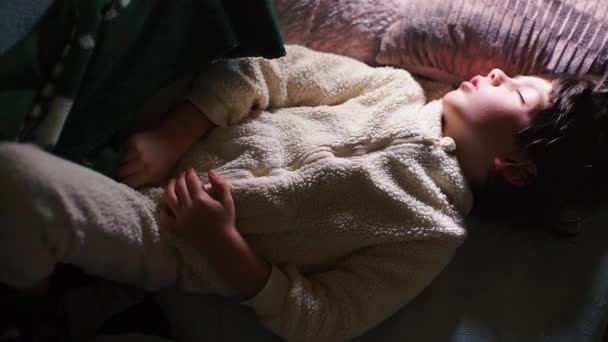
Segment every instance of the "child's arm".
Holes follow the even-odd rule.
[[[246,58],[219,60],[201,74],[188,98],[199,108],[204,109],[210,120],[219,126],[235,125],[253,113],[285,107],[333,105],[345,102],[379,88],[396,79],[404,77],[405,71],[388,68],[373,68],[353,59],[342,56],[314,51],[300,46],[287,46],[287,56],[278,59]]]
[[[159,127],[133,134],[127,141],[126,145],[127,149],[118,171],[118,180],[132,187],[137,188],[147,185],[157,185],[166,178],[177,161],[187,150],[190,146],[215,125],[207,119],[206,115],[188,101],[184,101],[171,112]]]
[[[212,188],[207,192],[194,170],[190,169],[168,182],[165,191],[165,202],[167,206],[161,210],[161,223],[170,229],[178,236],[191,243],[207,256],[210,262],[219,273],[238,294],[238,298],[242,300],[252,297],[259,292],[266,284],[271,272],[271,265],[266,261],[255,254],[237,230],[235,224],[235,210],[234,205],[228,184],[213,171],[208,172],[208,177]]]
[[[338,262],[334,269],[328,271],[305,274],[292,265],[278,266],[274,264],[268,283],[255,297],[243,303],[253,308],[262,324],[268,329],[288,341],[349,341],[379,324],[407,304],[427,287],[435,277],[450,261],[456,248],[454,244],[438,239],[429,239],[376,246],[365,248]]]

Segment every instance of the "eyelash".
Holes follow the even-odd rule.
[[[525,103],[525,100],[522,93],[518,90],[517,91],[517,92],[519,95],[523,103]]]

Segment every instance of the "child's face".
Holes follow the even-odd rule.
[[[532,124],[535,116],[539,111],[549,106],[549,97],[552,86],[551,82],[543,78],[531,76],[520,76],[512,78],[499,69],[494,69],[486,77],[476,76],[470,81],[463,82],[460,87],[444,96],[443,106],[445,123],[452,131],[458,130],[460,134],[470,135],[479,143],[488,144],[494,148],[497,156],[512,153],[515,147],[514,138],[516,133]]]

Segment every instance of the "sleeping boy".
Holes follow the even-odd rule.
[[[496,68],[486,76],[476,76],[439,100],[428,102],[422,88],[407,71],[388,67],[374,68],[346,57],[313,51],[299,46],[288,46],[287,56],[278,59],[246,58],[219,61],[202,74],[188,98],[159,127],[132,135],[119,174],[119,182],[26,145],[0,144],[2,200],[1,216],[6,228],[0,230],[0,281],[15,287],[30,286],[49,276],[57,263],[70,263],[96,275],[153,290],[173,286],[189,291],[230,296],[251,307],[265,327],[288,341],[348,341],[381,322],[419,294],[449,262],[466,235],[463,220],[472,207],[471,184],[484,184],[489,174],[497,174],[513,186],[526,187],[543,175],[550,161],[526,152],[527,142],[518,139],[519,134],[536,128],[537,135],[528,135],[529,142],[566,134],[580,126],[537,128],[539,123],[577,115],[580,93],[592,95],[593,81],[522,76],[511,78]]]

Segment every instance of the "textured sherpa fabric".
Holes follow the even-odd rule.
[[[462,218],[471,208],[471,193],[456,161],[454,140],[441,135],[441,100],[428,102],[423,90],[407,71],[387,67],[375,69],[349,58],[290,46],[286,57],[274,60],[251,58],[219,61],[203,75],[189,98],[219,126],[194,145],[180,161],[175,172],[194,167],[206,184],[206,170],[213,168],[230,183],[236,207],[236,225],[256,253],[274,265],[266,286],[248,302],[266,328],[289,341],[341,341],[351,339],[381,322],[420,293],[449,262],[466,235]],[[205,256],[186,241],[179,240],[158,224],[158,206],[162,200],[163,188],[149,188],[137,191],[93,171],[26,145],[0,144],[0,213],[6,228],[0,230],[0,281],[14,285],[29,284],[49,274],[57,262],[76,264],[86,272],[154,290],[174,284],[183,290],[224,295],[234,294]]]
[[[158,228],[156,203],[133,189],[92,170],[60,158],[28,144],[0,143],[0,202],[0,217],[2,221],[0,232],[0,282],[16,287],[30,285],[50,275],[57,263],[68,263],[77,266],[85,272],[113,280],[151,289],[156,289],[174,284],[177,278],[178,262],[169,243],[163,243],[170,234]]]
[[[408,0],[407,8],[401,8],[399,19],[392,24],[382,38],[381,48],[376,62],[399,66],[415,72],[442,80],[457,83],[479,74],[485,74],[494,68],[500,68],[511,75],[544,73],[578,75],[583,74],[606,75],[608,34],[605,28],[607,24],[608,4],[605,0],[507,0],[498,2],[493,0]]]
[[[441,101],[426,102],[423,90],[407,71],[390,68],[373,68],[347,57],[317,52],[298,46],[289,46],[287,56],[276,60],[253,58],[220,61],[204,75],[189,98],[218,126],[186,154],[176,172],[193,166],[204,180],[207,169],[214,168],[231,184],[236,206],[237,226],[258,254],[275,265],[266,288],[245,304],[252,306],[265,327],[288,340],[315,341],[337,341],[350,339],[383,320],[417,295],[448,262],[465,235],[462,218],[470,210],[471,196],[454,154],[454,140],[441,136]]]
[[[608,3],[604,0],[345,0],[273,0],[285,43],[304,45],[318,50],[346,55],[368,63],[399,66],[411,72],[446,82],[457,83],[478,74],[485,74],[493,68],[499,67],[511,74],[557,73],[607,75],[608,43],[607,25]]]
[[[367,63],[374,63],[380,48],[382,38],[390,26],[399,20],[404,13],[405,7],[410,0],[273,0],[283,39],[286,44],[296,44],[306,46],[315,50],[348,56]]]

